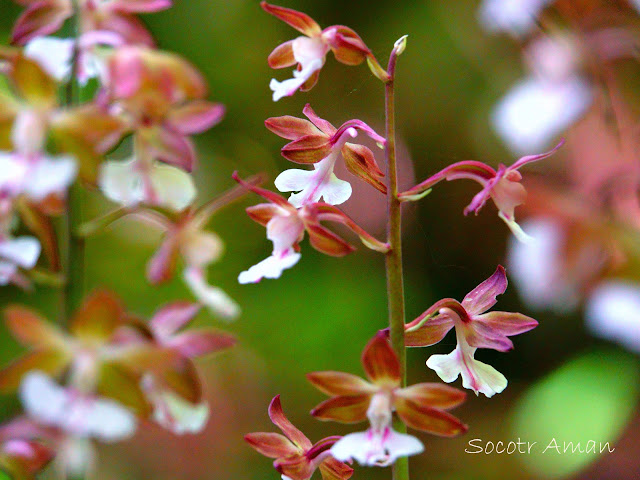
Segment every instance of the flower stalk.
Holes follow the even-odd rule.
[[[398,196],[398,171],[396,153],[395,96],[395,78],[397,57],[402,53],[406,44],[406,37],[402,37],[395,45],[390,57],[387,70],[388,79],[385,85],[385,104],[386,134],[385,155],[388,173],[388,221],[387,232],[390,249],[386,255],[386,267],[389,326],[391,344],[400,362],[400,369],[401,387],[406,386],[406,355],[404,334],[405,312],[403,271],[402,258],[402,241],[401,202]],[[397,459],[392,468],[393,480],[409,480],[408,457],[402,457]],[[406,433],[407,429],[403,422],[396,419],[394,427],[399,433]]]
[[[84,292],[85,239],[75,234],[75,226],[81,224],[82,220],[81,216],[82,192],[80,184],[76,181],[69,190],[67,201],[67,207],[64,219],[64,236],[63,243],[65,250],[65,262],[66,282],[62,294],[62,302],[60,313],[60,319],[69,318],[69,314],[77,308],[82,300]],[[80,28],[79,9],[77,0],[73,0],[74,19],[73,32],[75,44],[72,62],[71,74],[66,89],[65,106],[69,107],[79,104],[79,86],[77,80],[78,69]]]

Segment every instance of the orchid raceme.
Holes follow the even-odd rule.
[[[343,423],[358,423],[368,418],[371,426],[367,432],[347,435],[332,447],[332,454],[340,460],[347,461],[355,458],[361,465],[384,466],[392,464],[398,457],[420,453],[423,449],[422,444],[413,437],[395,432],[392,428],[392,418],[394,410],[403,422],[413,428],[442,436],[454,436],[466,431],[467,427],[456,418],[445,411],[461,404],[465,399],[465,393],[452,387],[431,383],[418,384],[402,388],[401,383],[399,359],[389,344],[385,332],[379,332],[365,347],[362,357],[362,362],[368,381],[348,373],[336,372],[315,372],[307,375],[309,381],[321,391],[333,396],[312,410],[311,414],[321,420],[331,420]]]
[[[279,396],[275,396],[269,407],[269,414],[271,421],[285,434],[259,432],[246,435],[245,439],[253,448],[266,457],[274,459],[274,468],[281,474],[283,479],[296,480],[309,480],[318,468],[324,480],[348,480],[354,471],[347,465],[331,457],[330,449],[341,437],[328,437],[314,444],[285,417],[281,404]]]
[[[507,379],[499,372],[492,367],[479,361],[474,358],[477,348],[485,348],[505,352],[513,349],[513,342],[507,337],[527,332],[539,324],[533,319],[518,313],[493,311],[486,313],[497,301],[496,297],[504,293],[507,287],[507,277],[503,267],[499,265],[494,274],[475,288],[460,302],[453,299],[444,299],[437,302],[416,319],[405,326],[406,333],[405,338],[407,347],[423,347],[433,345],[441,341],[451,329],[456,328],[457,348],[449,355],[432,355],[427,362],[427,366],[435,370],[442,380],[448,383],[453,382],[460,374],[464,387],[489,397],[504,390],[507,385]]]
[[[52,34],[59,30],[67,20],[77,13],[79,17],[81,34],[93,31],[107,31],[115,33],[121,36],[129,43],[154,45],[154,41],[143,23],[132,14],[139,13],[148,13],[160,11],[172,6],[172,0],[98,0],[63,0],[46,0],[42,1],[24,0],[13,0],[19,4],[25,6],[25,10],[17,21],[13,30],[12,39],[14,43],[23,44],[32,39]],[[79,11],[74,12],[76,5]]]
[[[267,12],[291,26],[304,35],[280,45],[268,56],[269,67],[276,69],[285,68],[298,65],[293,78],[281,82],[271,79],[270,88],[273,92],[273,100],[277,101],[284,97],[293,95],[297,90],[308,91],[317,83],[320,72],[326,60],[327,53],[331,50],[339,62],[348,65],[358,65],[366,60],[382,70],[374,56],[355,31],[345,26],[337,25],[328,27],[323,30],[314,20],[304,13],[287,8],[277,6],[262,2],[261,6]]]
[[[261,188],[241,180],[235,171],[232,177],[246,188],[271,202],[248,207],[247,212],[251,219],[267,228],[267,238],[273,242],[272,255],[239,275],[239,283],[257,283],[263,278],[279,278],[283,271],[295,265],[301,257],[299,243],[304,237],[306,231],[309,236],[311,245],[317,250],[330,256],[341,257],[353,252],[354,247],[322,225],[322,220],[342,224],[359,236],[364,245],[371,249],[384,253],[388,250],[388,245],[375,239],[339,210],[331,205],[320,203],[310,203],[298,209],[278,194]]]
[[[385,194],[387,189],[382,180],[384,175],[377,164],[371,150],[364,146],[346,142],[351,138],[355,138],[358,131],[362,131],[380,145],[384,145],[385,139],[363,122],[358,120],[350,120],[337,129],[329,122],[318,117],[308,103],[302,112],[310,119],[308,120],[287,116],[267,119],[264,124],[273,132],[282,137],[293,141],[282,148],[282,155],[290,161],[305,164],[313,164],[314,170],[287,169],[276,178],[275,184],[280,192],[296,192],[289,197],[289,201],[294,207],[299,208],[309,203],[314,203],[323,199],[327,204],[336,205],[343,203],[351,197],[352,189],[349,183],[336,177],[334,170],[337,160],[342,156],[349,171]]]
[[[477,214],[489,198],[493,200],[499,211],[499,216],[507,225],[518,240],[526,242],[531,240],[515,220],[514,209],[525,202],[527,193],[521,182],[522,178],[519,169],[525,165],[548,157],[557,151],[565,142],[561,142],[551,151],[538,155],[526,156],[521,158],[508,168],[501,163],[497,171],[483,163],[475,161],[462,161],[449,166],[411,189],[400,194],[401,201],[416,201],[426,196],[434,185],[445,179],[449,181],[463,179],[468,179],[476,181],[483,187],[481,191],[473,197],[472,201],[464,210],[465,216],[472,212]]]

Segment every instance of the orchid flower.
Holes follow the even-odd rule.
[[[314,444],[286,418],[282,409],[279,395],[274,397],[269,407],[269,414],[271,421],[285,434],[257,432],[246,435],[245,439],[250,446],[266,457],[275,459],[274,468],[281,474],[283,479],[294,480],[309,480],[318,468],[324,480],[348,480],[354,471],[347,465],[331,457],[330,449],[341,437],[328,437]]]
[[[273,100],[277,101],[284,97],[293,95],[297,90],[308,91],[317,83],[321,69],[325,63],[327,53],[331,50],[339,62],[348,65],[358,65],[366,59],[372,59],[373,55],[361,39],[352,29],[340,25],[330,26],[323,30],[314,20],[304,13],[290,9],[269,4],[263,1],[261,5],[264,10],[299,31],[304,35],[280,45],[269,55],[268,61],[271,68],[278,69],[298,65],[293,78],[280,82],[272,78],[270,88],[273,92]]]
[[[159,375],[176,375],[176,379],[185,378],[185,373],[178,369],[179,355],[172,349],[155,344],[147,338],[138,339],[134,342],[117,341],[117,334],[134,319],[125,313],[117,299],[107,292],[99,291],[90,296],[73,316],[69,324],[69,333],[45,321],[35,313],[23,307],[9,307],[6,311],[6,326],[16,338],[30,348],[28,352],[0,370],[0,390],[6,393],[18,389],[30,372],[36,370],[57,378],[66,372],[72,386],[83,393],[99,391],[102,396],[109,397],[123,404],[137,414],[143,417],[151,413],[151,409],[140,386],[140,379],[144,373],[152,371]],[[26,395],[32,399],[38,396]]]
[[[460,375],[464,387],[489,397],[504,390],[507,385],[507,379],[494,368],[475,359],[474,355],[478,348],[486,348],[504,352],[513,349],[513,342],[507,337],[527,332],[536,327],[538,322],[519,313],[503,312],[486,312],[497,302],[496,296],[504,293],[507,287],[506,273],[502,266],[498,266],[494,274],[475,288],[460,302],[453,299],[444,299],[436,303],[413,321],[405,326],[407,347],[421,347],[433,345],[441,341],[452,328],[456,330],[457,348],[449,355],[432,355],[427,362],[427,366],[433,369],[444,382],[451,383]]]
[[[194,358],[225,350],[233,346],[237,342],[233,336],[217,330],[208,328],[181,332],[177,332],[191,322],[200,309],[200,305],[181,302],[177,302],[168,305],[159,310],[150,321],[149,328],[155,341],[159,346],[173,350],[182,358],[182,365],[180,369],[189,375],[190,381],[181,385],[171,381],[171,377],[159,378],[151,374],[145,375],[142,379],[142,386],[153,404],[154,408],[153,418],[160,425],[176,434],[197,433],[204,428],[209,416],[209,408],[207,402],[202,400],[202,394],[193,361]]]
[[[392,429],[392,415],[394,411],[410,427],[441,436],[454,436],[465,431],[467,427],[456,418],[445,411],[461,404],[466,397],[465,393],[454,388],[438,384],[424,383],[402,388],[399,359],[387,341],[385,332],[381,332],[368,343],[363,352],[362,363],[369,382],[351,374],[339,372],[315,372],[307,375],[310,382],[322,392],[333,396],[312,410],[311,414],[321,420],[331,420],[343,423],[358,423],[368,418],[371,426],[367,432],[346,435],[332,447],[331,453],[337,460],[350,461],[355,458],[361,464],[371,466],[386,466],[391,464],[400,456],[414,455],[423,451],[422,443],[414,437],[396,432]]]
[[[172,0],[140,0],[136,1],[124,0],[79,0],[78,4],[81,34],[93,31],[108,31],[119,35],[129,43],[138,43],[153,45],[153,39],[142,22],[132,15],[136,13],[148,13],[160,11],[169,8],[172,4]],[[17,21],[12,34],[12,43],[24,44],[35,38],[49,35],[57,31],[62,27],[66,20],[74,15],[74,2],[70,0],[13,0],[27,8]]]
[[[483,27],[487,30],[493,32],[505,31],[510,33],[515,36],[523,36],[530,32],[537,23],[537,19],[540,14],[553,0],[484,0],[479,11],[479,18]]]
[[[339,205],[350,198],[352,191],[351,185],[346,181],[338,179],[334,173],[335,165],[341,154],[349,171],[369,183],[384,194],[387,188],[381,180],[384,175],[377,165],[373,153],[365,146],[346,143],[351,138],[355,138],[359,129],[381,145],[386,141],[363,122],[358,120],[352,120],[345,123],[338,129],[325,120],[318,117],[307,103],[303,111],[310,121],[288,116],[267,119],[265,123],[270,130],[280,136],[293,141],[282,148],[282,155],[289,160],[298,163],[313,164],[314,170],[289,169],[283,172],[276,178],[275,184],[280,192],[296,192],[289,197],[289,201],[294,207],[299,208],[306,204],[318,202],[322,197],[329,205]]]
[[[194,182],[188,173],[194,169],[196,160],[194,147],[189,139],[190,135],[203,132],[221,121],[225,111],[223,105],[206,101],[206,84],[200,73],[191,65],[174,55],[138,47],[125,47],[117,50],[109,60],[108,67],[110,110],[119,112],[133,130],[135,150],[133,158],[126,161],[108,161],[102,166],[99,183],[104,194],[110,199],[127,207],[143,204],[166,207],[180,212],[192,203],[196,194]],[[159,93],[157,84],[162,84],[163,88]]]
[[[580,72],[582,56],[575,40],[567,35],[555,35],[538,38],[528,46],[525,52],[525,59],[531,73],[527,78],[521,81],[501,100],[492,113],[492,121],[494,128],[511,150],[519,154],[544,149],[560,134],[582,116],[592,103],[593,99],[592,86]]]
[[[70,435],[76,437],[93,438],[105,442],[115,442],[131,437],[137,428],[137,422],[134,414],[113,400],[89,395],[72,389],[64,388],[53,382],[49,376],[39,371],[31,371],[25,375],[20,386],[20,397],[23,405],[28,415],[38,422],[44,425],[58,428]]]
[[[29,270],[33,268],[36,264],[40,255],[41,247],[37,239],[30,237],[9,238],[0,236],[0,287],[13,283],[20,285],[27,283],[21,279],[20,269]]]
[[[310,243],[315,249],[330,256],[341,257],[350,253],[355,249],[350,244],[321,225],[322,220],[341,223],[358,235],[363,243],[369,248],[383,253],[388,251],[388,245],[377,240],[357,225],[348,217],[338,209],[328,204],[316,203],[307,204],[298,209],[278,194],[255,186],[241,180],[235,171],[232,177],[246,188],[271,202],[248,207],[247,212],[251,219],[266,227],[268,239],[273,242],[272,255],[239,275],[238,280],[242,284],[259,282],[263,278],[279,278],[284,270],[293,267],[301,258],[299,243],[304,237],[305,232],[309,233]]]
[[[176,269],[178,257],[182,257],[184,265],[183,279],[197,299],[214,313],[225,320],[233,320],[239,316],[241,308],[222,289],[209,285],[206,279],[206,270],[209,265],[219,260],[224,250],[224,242],[214,233],[203,230],[211,217],[218,209],[227,204],[241,194],[241,189],[231,191],[199,208],[189,208],[180,213],[174,220],[150,211],[139,212],[143,219],[147,218],[162,228],[165,233],[161,245],[149,262],[147,268],[147,278],[154,286],[172,279]]]
[[[484,188],[476,195],[464,211],[465,216],[472,212],[477,214],[489,198],[493,200],[499,211],[499,216],[507,225],[519,241],[527,242],[532,239],[526,234],[515,220],[514,209],[525,202],[527,193],[524,187],[520,182],[522,178],[519,169],[525,165],[548,157],[557,151],[564,142],[560,142],[553,150],[542,154],[522,157],[512,165],[508,167],[501,164],[497,171],[483,163],[475,161],[462,161],[449,166],[411,189],[398,195],[401,201],[415,201],[427,195],[433,186],[443,180],[469,179],[478,182]]]
[[[71,38],[45,37],[33,38],[25,45],[24,52],[26,56],[38,62],[46,72],[59,82],[67,81],[70,77],[72,72],[72,66],[76,40]],[[85,86],[93,78],[99,79],[102,84],[107,80],[106,65],[105,59],[100,50],[104,47],[120,47],[123,42],[121,37],[116,33],[105,31],[96,31],[81,35],[78,41],[78,54],[77,77],[80,85]]]

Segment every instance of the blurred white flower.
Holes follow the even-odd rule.
[[[553,0],[484,0],[480,7],[478,15],[480,22],[485,29],[492,32],[507,32],[515,36],[521,36],[527,34],[534,26],[540,13]]]

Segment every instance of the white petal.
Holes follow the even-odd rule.
[[[10,261],[23,268],[30,269],[34,267],[40,255],[41,249],[39,241],[33,237],[22,237],[10,240],[0,241],[0,257]]]
[[[573,76],[562,82],[545,82],[531,77],[519,83],[505,96],[492,114],[492,122],[497,132],[515,153],[524,154],[544,150],[556,136],[560,134],[583,114],[592,102],[592,90],[588,83],[581,78]]]
[[[149,174],[152,185],[156,196],[154,205],[162,206],[170,208],[176,211],[182,211],[192,203],[196,196],[196,188],[192,177],[186,172],[176,167],[162,164],[156,164],[152,168]]]
[[[298,215],[288,213],[285,215],[279,215],[275,216],[268,222],[266,227],[268,239],[273,242],[273,251],[276,256],[280,256],[292,249],[293,245],[297,242],[304,231],[304,224]]]
[[[352,193],[352,188],[349,182],[337,178],[335,174],[331,174],[328,182],[324,186],[321,191],[321,194],[325,202],[331,205],[339,205],[347,201],[350,197]]]
[[[507,265],[512,278],[516,284],[520,295],[527,306],[538,309],[553,309],[559,311],[566,311],[576,307],[577,297],[565,280],[563,272],[564,267],[563,252],[565,237],[565,232],[560,224],[549,218],[540,217],[527,220],[523,224],[523,228],[527,230],[532,238],[532,242],[525,243],[512,239],[508,242],[507,257]]]
[[[209,409],[208,404],[204,402],[194,405],[182,399],[168,390],[159,393],[157,398],[158,402],[154,411],[154,419],[158,424],[177,435],[190,434],[194,434],[203,430],[209,418]]]
[[[111,200],[124,206],[134,206],[145,200],[145,194],[144,181],[141,173],[135,167],[135,160],[129,160],[127,161],[107,161],[102,164],[99,177],[99,186],[104,195]]]
[[[259,282],[262,278],[274,279],[279,278],[284,270],[293,267],[300,259],[302,255],[291,250],[285,254],[277,255],[273,255],[253,266],[239,275],[238,280],[241,284],[255,283]]]
[[[51,194],[59,194],[63,195],[76,178],[77,172],[77,166],[75,161],[72,157],[62,156],[51,158],[42,158],[29,170],[28,177],[25,182],[24,190],[26,194],[36,201],[41,200]]]
[[[597,336],[616,341],[633,351],[640,352],[640,285],[621,281],[608,281],[599,285],[592,293],[586,304],[585,319],[589,330]]]
[[[65,389],[64,389],[51,380],[46,374],[38,371],[33,371],[26,374],[23,379],[19,388],[19,394],[23,407],[27,414],[42,424],[52,426],[59,426],[67,415],[69,403],[69,396]]]
[[[369,466],[387,466],[395,462],[397,458],[421,453],[424,449],[422,443],[416,438],[412,436],[398,433],[388,428],[384,433],[376,434],[372,430],[347,435],[334,444],[330,453],[338,460],[344,462],[355,460],[362,465]]]
[[[51,37],[37,37],[26,44],[24,49],[25,55],[35,61],[50,75],[57,80],[60,81],[67,79],[71,72],[71,65],[74,47],[74,40]]]
[[[277,189],[281,192],[296,192],[306,189],[314,177],[315,172],[313,170],[289,169],[284,171],[276,177],[274,183]]]
[[[452,382],[460,375],[462,378],[463,387],[473,390],[476,394],[481,393],[491,398],[494,394],[502,392],[507,387],[507,380],[503,375],[492,367],[479,361],[474,359],[476,348],[470,347],[465,340],[459,340],[459,343],[454,351],[447,355],[432,355],[427,362],[427,366],[435,371],[442,380],[448,383]]]
[[[106,442],[114,442],[130,438],[135,433],[137,426],[136,418],[132,412],[114,401],[107,399],[90,399],[90,406],[86,414],[86,420],[85,429],[87,436],[91,436]]]
[[[323,60],[311,60],[306,67],[299,71],[293,71],[294,78],[280,82],[274,79],[272,79],[269,86],[273,93],[273,100],[274,102],[286,96],[291,96],[318,70],[322,68],[323,64]]]
[[[12,154],[0,153],[0,193],[2,193],[10,196],[14,196],[21,193],[26,177],[28,169],[26,162],[20,161],[20,157]]]
[[[479,11],[479,20],[484,28],[490,31],[506,31],[518,36],[523,35],[530,31],[535,24],[538,16],[543,8],[553,0],[484,0]]]
[[[214,313],[226,320],[234,320],[240,313],[240,308],[221,288],[211,286],[207,283],[203,272],[197,268],[187,268],[184,272],[184,279],[194,295],[201,303],[209,308]]]

